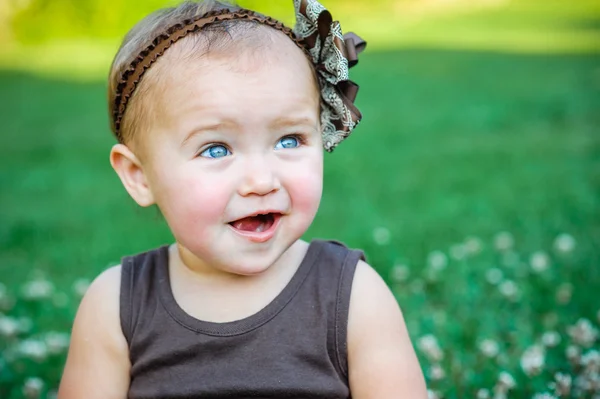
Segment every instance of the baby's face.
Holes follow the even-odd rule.
[[[278,259],[308,228],[316,214],[322,193],[323,155],[319,113],[319,94],[311,72],[311,67],[302,51],[284,35],[277,33],[272,44],[234,55],[212,52],[203,58],[162,68],[167,73],[158,124],[146,133],[144,169],[155,199],[179,244],[196,257],[195,261],[229,272],[246,275],[260,273]]]

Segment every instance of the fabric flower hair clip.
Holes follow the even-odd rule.
[[[296,19],[296,28],[292,30],[273,18],[263,16],[252,11],[243,9],[235,11],[227,10],[213,11],[178,23],[170,27],[153,39],[131,62],[121,75],[111,107],[111,128],[119,142],[123,142],[121,124],[129,101],[144,74],[161,55],[172,45],[184,37],[205,27],[222,21],[239,19],[251,20],[269,26],[284,33],[306,52],[317,73],[321,94],[321,121],[323,132],[323,144],[326,151],[330,152],[349,135],[362,119],[362,115],[354,104],[358,89],[358,85],[349,80],[349,69],[358,63],[357,55],[365,49],[367,43],[354,33],[343,34],[339,22],[334,21],[330,13],[317,0],[294,0]]]
[[[330,152],[343,140],[347,137],[362,119],[362,115],[354,104],[358,89],[358,85],[349,80],[349,69],[358,63],[358,54],[366,48],[366,42],[353,33],[342,34],[342,30],[338,21],[333,21],[332,16],[328,10],[315,0],[294,0],[296,15],[296,22],[295,33],[302,41],[309,53],[317,72],[321,90],[322,110],[321,121],[323,129],[323,138],[324,148]]]

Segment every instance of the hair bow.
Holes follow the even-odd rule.
[[[294,0],[296,19],[295,33],[303,42],[311,57],[316,70],[321,88],[322,107],[321,114],[324,148],[330,152],[343,140],[350,135],[351,131],[356,127],[362,118],[362,114],[354,104],[355,99],[359,88],[357,84],[349,80],[349,68],[357,64],[358,60],[357,55],[366,48],[366,42],[354,33],[348,33],[343,35],[338,21],[334,21],[329,11],[315,0]]]

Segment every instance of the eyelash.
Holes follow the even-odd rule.
[[[303,134],[290,134],[292,135],[287,135],[283,136],[278,140],[280,140],[284,138],[291,137],[295,138],[298,142],[300,147],[306,144],[307,142],[306,136]]]
[[[282,140],[282,139],[290,137],[295,138],[298,142],[299,144],[297,148],[306,144],[307,143],[307,139],[305,135],[303,134],[288,134],[290,135],[285,135],[279,138],[278,141]],[[222,146],[228,149],[229,152],[233,153],[229,147],[229,146],[224,143],[220,142],[214,142],[202,147],[197,153],[196,157],[200,157],[202,153],[209,149],[210,148],[216,146]]]

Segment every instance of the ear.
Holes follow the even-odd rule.
[[[134,200],[142,207],[147,207],[154,204],[154,198],[140,161],[134,153],[124,144],[117,144],[112,147],[110,154],[110,162],[113,168],[118,175],[127,191]]]

